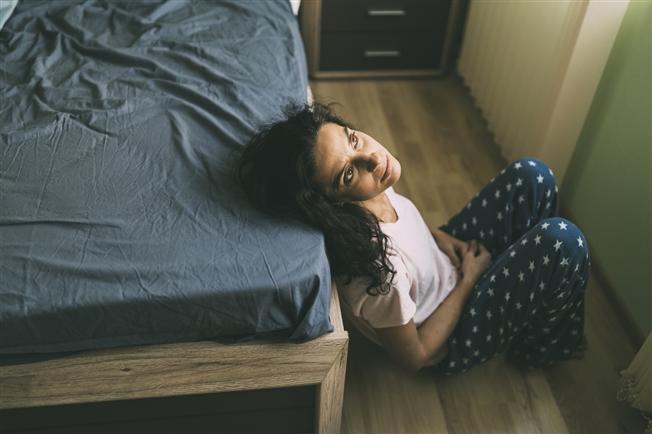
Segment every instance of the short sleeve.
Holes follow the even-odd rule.
[[[384,295],[370,296],[365,299],[361,309],[361,315],[373,328],[383,328],[399,326],[406,324],[413,318],[416,312],[416,304],[410,295],[411,283],[407,270],[402,260],[396,255],[391,255],[391,260],[396,272],[389,293]]]

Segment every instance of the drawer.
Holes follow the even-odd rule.
[[[321,20],[322,32],[343,31],[349,31],[362,32],[380,30],[402,30],[432,28],[439,26],[446,26],[451,6],[451,0],[322,0],[322,16]]]
[[[322,34],[319,69],[326,71],[349,70],[370,70],[439,68],[441,63],[444,32],[434,33],[430,31],[384,33],[332,33]]]

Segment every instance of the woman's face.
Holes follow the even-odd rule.
[[[326,123],[319,129],[315,146],[315,160],[317,168],[315,179],[325,194],[337,200],[345,202],[361,202],[375,197],[394,184],[401,176],[401,164],[384,147],[369,135],[334,123]]]

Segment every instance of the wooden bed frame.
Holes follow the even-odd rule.
[[[101,432],[123,433],[128,432],[231,432],[336,433],[340,430],[349,334],[344,330],[337,291],[333,283],[330,316],[335,331],[301,344],[265,340],[229,345],[206,341],[142,346],[91,351],[44,361],[0,366],[0,432],[96,433]]]

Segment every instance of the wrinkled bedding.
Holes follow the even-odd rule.
[[[273,220],[252,209],[231,176],[239,150],[260,124],[278,119],[285,103],[306,101],[307,71],[297,23],[287,0],[172,1],[22,0],[0,34],[0,354],[47,353],[129,345],[209,339],[234,342],[263,337],[303,342],[333,330],[330,320],[330,273],[321,234],[299,223]]]

